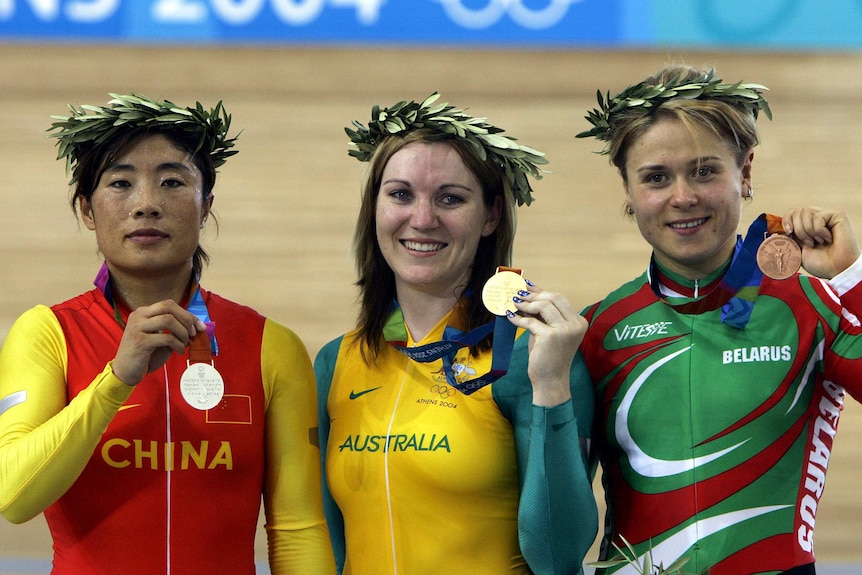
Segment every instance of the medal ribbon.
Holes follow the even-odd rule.
[[[211,362],[213,357],[218,355],[218,345],[215,335],[215,322],[210,319],[207,307],[203,299],[198,281],[195,279],[192,286],[187,310],[201,320],[206,326],[206,332],[197,334],[191,341],[189,345],[191,363],[206,362]],[[115,318],[120,326],[125,327],[125,323],[121,312],[112,295],[109,282],[110,274],[106,263],[103,263],[94,281],[94,285],[101,291],[113,308]],[[209,339],[209,345],[205,344]]]
[[[465,395],[469,395],[505,375],[508,371],[512,355],[517,328],[506,317],[498,316],[492,321],[482,325],[466,333],[462,330],[450,325],[446,326],[441,341],[414,347],[406,347],[408,338],[402,311],[396,300],[393,304],[393,310],[383,329],[384,340],[412,360],[422,363],[428,363],[439,359],[443,360],[443,370],[448,383]],[[494,336],[492,350],[492,364],[489,372],[476,378],[460,383],[455,378],[452,361],[457,351],[462,348],[476,345],[493,331]]]
[[[660,292],[658,275],[654,259],[650,265],[650,284],[657,297],[680,313],[696,314],[722,307],[722,322],[737,329],[744,329],[750,319],[763,275],[757,264],[756,257],[757,251],[767,235],[775,233],[784,233],[781,217],[765,213],[758,216],[748,229],[744,240],[738,240],[734,255],[730,267],[717,286],[708,294],[699,300],[678,304],[671,304]]]

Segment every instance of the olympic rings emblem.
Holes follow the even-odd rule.
[[[490,0],[484,8],[472,9],[464,6],[461,0],[435,0],[443,5],[444,10],[451,20],[464,28],[477,30],[487,28],[495,24],[507,13],[514,22],[527,29],[536,30],[546,29],[555,25],[563,19],[568,11],[569,5],[583,0],[550,0],[547,6],[542,9],[530,9],[525,6],[523,0]]]
[[[441,398],[448,398],[453,396],[457,393],[455,389],[445,385],[434,384],[430,389],[431,392],[440,395]]]

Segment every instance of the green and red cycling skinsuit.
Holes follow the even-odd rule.
[[[733,294],[722,296],[716,288],[727,267],[700,282],[701,298],[694,298],[694,283],[659,269],[654,262],[642,276],[625,284],[583,312],[591,324],[581,348],[596,389],[598,429],[594,438],[595,457],[602,465],[607,510],[601,558],[614,557],[612,542],[630,541],[641,558],[650,551],[654,563],[668,566],[680,557],[687,557],[686,572],[720,575],[814,573],[813,529],[845,390],[858,399],[862,390],[862,332],[857,316],[862,315],[862,260],[829,281],[798,274],[782,281],[764,277],[755,290],[751,315],[742,329],[722,322],[722,309]],[[609,573],[634,573],[632,565],[607,569]]]

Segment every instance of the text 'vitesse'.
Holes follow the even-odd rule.
[[[651,337],[658,335],[669,335],[668,329],[673,323],[669,321],[664,321],[647,324],[633,325],[625,325],[622,329],[614,328],[614,332],[617,342],[621,342],[625,340],[633,340]]]

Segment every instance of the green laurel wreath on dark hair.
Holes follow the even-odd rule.
[[[683,82],[678,78],[668,83],[656,85],[647,81],[628,87],[612,99],[608,91],[606,98],[597,90],[598,109],[591,110],[585,118],[594,126],[589,130],[578,133],[576,138],[594,137],[602,141],[609,141],[613,138],[614,116],[622,114],[628,115],[637,111],[646,114],[666,101],[673,99],[682,99],[699,100],[712,99],[724,101],[733,106],[743,108],[756,119],[761,109],[771,121],[772,114],[767,101],[762,93],[769,89],[759,84],[738,82],[733,84],[726,84],[715,74],[715,70],[711,69],[700,82]],[[602,153],[609,153],[606,148]]]
[[[133,94],[124,95],[109,93],[111,99],[106,106],[81,105],[77,108],[69,104],[70,116],[50,116],[56,120],[47,131],[57,131],[48,136],[58,139],[58,159],[66,158],[66,173],[73,173],[84,149],[104,142],[121,130],[132,128],[145,128],[151,126],[168,126],[188,133],[198,139],[194,154],[202,150],[209,155],[215,169],[224,164],[227,158],[239,152],[233,149],[237,136],[227,137],[232,117],[226,113],[221,101],[213,108],[206,110],[199,101],[193,107],[180,107],[169,101],[156,101],[144,96]],[[73,184],[77,180],[74,176],[69,184]]]
[[[367,127],[357,121],[353,121],[354,130],[347,126],[345,130],[355,148],[349,150],[349,154],[363,162],[370,161],[378,145],[389,136],[402,135],[414,130],[425,128],[434,133],[426,139],[431,141],[457,137],[466,140],[483,160],[489,158],[502,168],[518,205],[529,204],[533,201],[532,189],[527,176],[533,176],[537,181],[543,177],[538,165],[548,164],[544,153],[517,143],[514,138],[502,135],[504,130],[484,122],[487,118],[475,118],[445,102],[436,103],[440,95],[435,91],[421,103],[402,101],[388,108],[373,106],[371,120]]]

